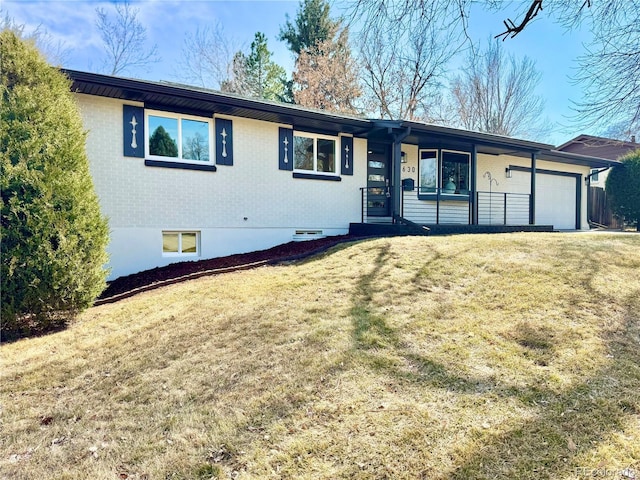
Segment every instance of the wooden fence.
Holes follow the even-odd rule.
[[[623,220],[614,215],[610,206],[608,203],[606,193],[604,189],[599,187],[589,187],[588,194],[588,216],[589,222],[605,226],[609,228],[623,228]]]

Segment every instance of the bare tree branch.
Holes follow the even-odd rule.
[[[210,26],[197,28],[193,34],[187,34],[183,43],[181,58],[177,75],[181,79],[204,87],[217,88],[233,74],[233,51],[240,50],[232,47],[232,42],[225,33],[221,23],[217,22]]]
[[[495,38],[503,37],[503,40],[509,36],[513,38],[525,28],[537,15],[542,9],[542,4],[543,0],[533,0],[524,18],[521,23],[517,26],[510,18],[503,22],[507,30],[504,32],[496,36]]]
[[[383,118],[433,121],[433,106],[437,103],[430,101],[439,94],[440,82],[448,62],[464,43],[457,22],[443,22],[442,7],[448,8],[447,12],[455,17],[458,13],[459,3],[442,0],[430,2],[420,2],[419,9],[412,12],[411,1],[400,4],[376,2],[378,15],[371,14],[366,23],[367,27],[360,33],[360,62],[363,67],[362,81],[370,103],[379,105],[377,114]]]
[[[590,28],[594,40],[587,44],[586,52],[577,59],[578,68],[575,80],[584,90],[583,98],[575,103],[577,116],[574,120],[584,127],[604,128],[608,124],[626,123],[625,131],[638,131],[640,123],[640,25],[638,14],[640,10],[640,0],[527,0],[523,20],[517,25],[511,18],[504,22],[506,30],[496,38],[513,38],[530,26],[535,17],[542,11],[543,3],[548,16],[569,30],[579,27]],[[461,30],[469,44],[466,26],[473,0],[408,0],[400,1],[378,0],[352,0],[347,2],[347,11],[351,20],[365,25],[365,33],[381,36],[393,44],[408,31],[407,20],[428,21],[435,10],[442,27]],[[393,52],[393,56],[383,57],[372,45],[384,46],[384,42],[374,42],[362,46],[373,63],[366,70],[369,75],[364,80],[371,89],[391,80],[390,68],[404,52]],[[383,103],[381,114],[386,116],[391,109],[385,107],[402,97],[401,92],[388,91],[375,93]],[[495,10],[522,4],[503,0],[484,0],[485,8]],[[400,40],[398,50],[405,50],[405,43]],[[377,69],[374,76],[371,66]]]
[[[576,85],[582,86],[584,93],[583,98],[575,103],[574,107],[576,114],[575,121],[584,128],[599,128],[604,131],[612,125],[624,125],[623,131],[632,132],[640,131],[640,26],[638,22],[638,13],[640,9],[640,0],[602,0],[591,5],[590,14],[590,21],[593,40],[586,46],[585,51],[577,60],[578,68],[574,80]]]
[[[548,131],[549,126],[542,117],[545,101],[534,92],[541,79],[541,74],[536,70],[534,61],[526,57],[518,61],[514,56],[505,56],[500,43],[496,41],[490,41],[487,49],[476,54],[470,53],[462,74],[454,79],[451,86],[451,95],[456,116],[452,122],[466,129],[509,136],[532,138],[540,137]]]
[[[146,30],[137,17],[139,10],[130,6],[129,1],[125,0],[124,2],[114,4],[115,12],[113,16],[103,8],[96,8],[97,19],[96,24],[105,47],[105,59],[103,69],[112,75],[120,74],[128,70],[134,70],[138,68],[147,68],[152,64],[160,61],[157,50],[157,45],[153,45],[150,49],[146,49]]]
[[[16,23],[14,19],[7,13],[0,20],[0,30],[8,29],[16,33],[16,35],[25,40],[34,42],[39,51],[44,55],[47,60],[51,65],[60,66],[66,62],[70,54],[70,48],[62,41],[56,41],[53,37],[42,25],[38,25],[34,30],[27,31],[25,25]],[[2,9],[0,9],[0,14],[2,14]]]
[[[293,75],[294,87],[294,99],[297,104],[309,107],[344,113],[354,114],[360,112],[359,99],[362,94],[358,81],[359,65],[351,55],[351,51],[348,42],[348,28],[343,28],[339,31],[329,32],[329,37],[323,41],[319,41],[311,48],[301,50],[296,65],[296,70]],[[341,28],[337,26],[334,30]]]

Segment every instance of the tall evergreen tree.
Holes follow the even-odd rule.
[[[330,15],[330,3],[326,0],[301,0],[293,24],[287,14],[285,25],[280,28],[279,39],[286,42],[289,49],[297,57],[292,81],[287,86],[287,94],[297,104],[336,111],[353,113],[357,110],[354,103],[361,95],[357,72],[358,68],[352,59],[347,28],[343,28],[341,20],[332,19]]]
[[[248,56],[241,52],[235,54],[232,66],[232,78],[222,83],[222,91],[271,100],[283,100],[286,88],[286,71],[280,66],[271,60],[272,52],[269,51],[265,34],[261,32],[257,32],[251,45]]]
[[[323,42],[331,38],[338,29],[340,22],[331,19],[330,14],[330,4],[325,0],[301,0],[294,23],[292,23],[287,14],[285,25],[281,27],[278,39],[286,42],[289,49],[297,56],[304,50],[314,50],[319,42]]]
[[[0,34],[0,158],[1,173],[0,234],[2,244],[1,269],[1,301],[2,333],[5,338],[62,324],[72,315],[89,306],[105,286],[108,230],[106,219],[101,215],[98,200],[94,190],[85,149],[85,135],[80,115],[70,91],[70,82],[57,70],[49,66],[31,42],[22,41],[14,31],[5,28]]]

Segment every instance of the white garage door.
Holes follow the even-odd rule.
[[[552,175],[538,173],[536,177],[536,224],[545,225],[553,225],[555,229],[576,229],[576,177]]]

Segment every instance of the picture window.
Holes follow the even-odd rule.
[[[182,161],[190,163],[207,163],[212,161],[212,144],[211,139],[212,123],[211,119],[172,114],[167,112],[148,111],[146,115],[147,128],[146,149],[148,158],[159,160],[167,160]]]
[[[336,140],[333,138],[309,134],[296,133],[293,138],[294,142],[294,170],[299,171],[310,172],[333,175],[337,174],[336,153]]]

